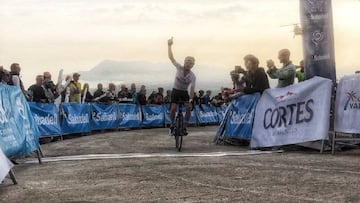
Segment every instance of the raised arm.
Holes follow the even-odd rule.
[[[177,62],[176,61],[173,55],[172,49],[173,41],[173,37],[171,37],[168,41],[168,56],[170,60],[173,64]]]

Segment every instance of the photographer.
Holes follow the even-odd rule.
[[[283,64],[283,67],[282,67],[278,69],[276,67],[272,68],[269,68],[267,71],[268,75],[273,79],[278,79],[278,83],[277,87],[279,88],[288,86],[294,84],[295,75],[296,69],[295,67],[290,60],[290,51],[287,49],[283,49],[279,51],[278,56],[279,61]]]
[[[247,70],[244,74],[245,87],[243,87],[242,91],[246,94],[251,94],[256,92],[263,93],[264,90],[270,88],[268,78],[263,67],[259,67],[259,62],[258,58],[253,55],[249,54],[244,57],[244,62]]]
[[[244,60],[245,66],[247,70],[246,71],[240,67],[238,67],[233,71],[231,72],[231,76],[234,83],[234,87],[237,93],[230,95],[231,99],[235,98],[244,94],[251,94],[257,92],[262,93],[265,89],[269,88],[269,83],[268,78],[263,68],[259,67],[259,62],[258,58],[253,55],[249,54],[244,57]],[[244,74],[244,75],[240,80],[239,78],[239,73]]]

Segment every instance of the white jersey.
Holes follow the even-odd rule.
[[[186,75],[184,77],[184,67],[180,64],[176,62],[173,63],[177,70],[173,87],[174,89],[186,91],[188,90],[189,84],[191,87],[195,87],[196,78],[195,74],[191,71]]]

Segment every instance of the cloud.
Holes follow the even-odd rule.
[[[286,46],[291,49],[293,61],[298,62],[302,57],[301,37],[292,38],[291,27],[280,27],[280,25],[296,23],[300,21],[299,16],[298,1],[280,0],[228,0],[224,1],[214,0],[106,0],[0,0],[0,22],[1,26],[0,41],[0,60],[3,64],[17,61],[32,70],[37,70],[41,67],[65,67],[71,69],[77,68],[84,70],[106,58],[117,60],[148,60],[154,62],[167,62],[166,41],[168,37],[174,36],[176,40],[174,50],[177,58],[182,58],[187,54],[194,55],[199,63],[227,67],[242,63],[242,57],[249,53],[253,53],[263,61],[269,58],[276,58],[277,50]],[[351,0],[333,1],[334,24],[336,49],[337,65],[342,66],[353,64],[354,68],[358,62],[356,54],[360,47],[356,38],[359,34],[359,30],[353,21],[359,17],[360,2]]]

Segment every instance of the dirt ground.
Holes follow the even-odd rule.
[[[249,152],[247,147],[223,145],[214,145],[212,141],[218,126],[189,128],[190,135],[184,138],[184,144],[182,152],[176,152],[174,138],[167,135],[167,129],[163,128],[98,133],[50,143],[41,146],[45,157],[42,164],[34,163],[25,163],[37,160],[33,158],[19,160],[20,164],[15,166],[14,171],[19,184],[13,185],[10,179],[6,178],[4,183],[0,185],[0,202],[10,203],[15,202],[84,202],[360,202],[360,148],[338,152],[334,156],[328,151],[322,154],[317,151],[300,148],[295,150],[255,152],[259,154]],[[54,161],[55,157],[74,158],[69,155],[107,154],[103,159],[97,158],[90,160],[72,160]],[[215,156],[221,152],[232,152],[233,156]]]

